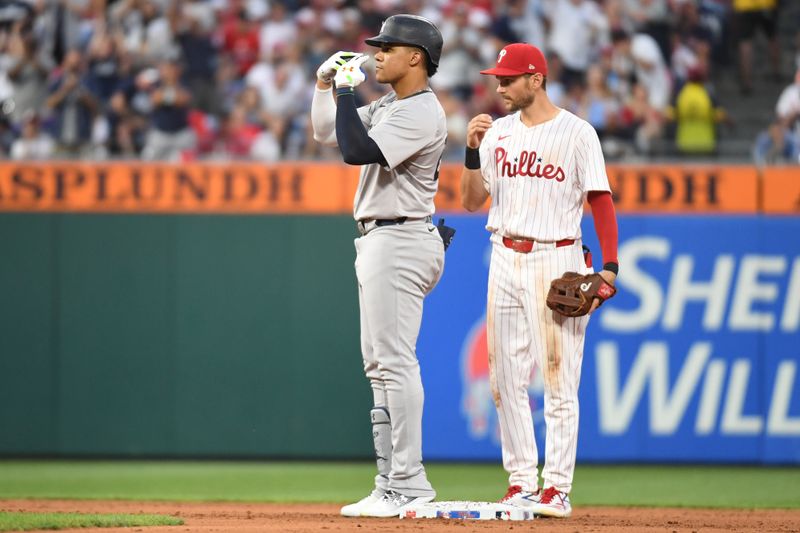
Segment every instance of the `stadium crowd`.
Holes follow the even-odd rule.
[[[418,13],[440,26],[445,44],[438,73],[430,80],[448,116],[448,159],[462,159],[467,120],[478,113],[503,114],[491,79],[477,73],[495,62],[497,52],[508,42],[527,41],[545,49],[550,63],[547,90],[553,102],[588,120],[600,134],[608,158],[650,154],[667,139],[680,154],[713,154],[719,125],[728,121],[708,82],[719,68],[738,69],[743,98],[752,92],[753,33],[776,23],[777,0],[122,0],[0,0],[0,155],[15,159],[257,160],[334,159],[339,156],[312,141],[308,116],[317,66],[336,50],[375,52],[362,41],[379,32],[382,21],[394,12]],[[774,122],[761,138],[763,162],[780,162],[784,156],[797,163],[800,116],[800,69]],[[371,77],[358,88],[361,101],[368,101],[386,90]],[[780,48],[773,37],[768,48],[771,75],[780,80]]]

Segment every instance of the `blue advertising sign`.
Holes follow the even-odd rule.
[[[587,332],[580,393],[579,461],[684,461],[800,464],[800,219],[756,216],[680,216],[619,216],[620,229],[618,294],[593,315]],[[426,395],[424,423],[424,455],[426,459],[458,460],[500,460],[499,432],[489,384],[485,328],[486,289],[490,251],[484,215],[450,216],[446,220],[459,231],[446,256],[445,275],[427,301],[418,347]],[[533,374],[529,391],[540,454],[544,449],[543,392],[541,377]],[[583,221],[584,242],[600,257],[591,217]]]

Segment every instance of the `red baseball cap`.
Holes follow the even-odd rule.
[[[493,68],[481,71],[480,73],[485,75],[506,76],[516,76],[526,74],[542,73],[546,77],[548,71],[547,62],[544,55],[540,49],[535,46],[525,43],[514,43],[506,46],[499,52],[495,68]]]

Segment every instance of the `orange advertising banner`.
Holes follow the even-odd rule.
[[[0,163],[0,212],[201,213],[262,214],[350,214],[358,180],[358,168],[334,162],[324,163],[289,162],[277,164],[235,163],[193,163],[179,164],[124,162],[94,163],[78,162],[17,163]],[[759,175],[754,166],[690,165],[608,165],[607,169],[618,212],[637,213],[752,213],[759,211]],[[796,212],[800,179],[793,182],[788,168],[785,173],[770,174],[764,200],[776,212]],[[439,212],[461,212],[459,183],[462,167],[460,163],[442,164],[436,205]],[[794,191],[794,204],[785,196],[787,189]]]
[[[758,172],[754,166],[676,165],[645,165],[641,166],[609,165],[607,169],[610,184],[615,197],[617,211],[635,213],[753,213],[758,211]]]
[[[768,167],[763,170],[763,209],[765,213],[778,214],[789,214],[800,215],[800,167]]]
[[[276,165],[196,163],[180,164],[118,163],[64,163],[44,164],[0,164],[0,211],[207,213],[307,213],[330,214],[351,211],[357,174],[343,165],[302,163]]]

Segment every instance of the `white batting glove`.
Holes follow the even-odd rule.
[[[349,60],[360,55],[359,53],[344,51],[338,51],[332,55],[324,62],[320,66],[317,71],[317,78],[324,83],[329,84],[332,82],[337,70]]]
[[[337,88],[346,87],[350,87],[354,88],[366,80],[366,74],[360,69],[361,65],[369,59],[368,55],[361,54],[351,59],[337,70],[334,80]]]

